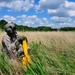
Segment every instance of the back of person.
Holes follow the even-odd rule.
[[[20,61],[24,55],[25,55],[23,49],[22,48],[22,44],[23,40],[27,40],[25,41],[28,42],[27,38],[25,36],[21,36],[17,34],[16,27],[13,23],[7,23],[4,28],[5,28],[6,36],[5,34],[2,38],[2,52],[5,56],[6,54],[8,58],[11,59],[15,59],[16,56]],[[28,47],[28,50],[30,50],[30,47]]]
[[[16,49],[15,42],[17,39],[19,35],[10,36],[7,34],[3,36],[2,39],[2,50],[3,54],[8,56],[11,60],[12,57],[14,59],[17,53],[15,52],[21,47],[17,47]]]
[[[16,26],[12,23],[7,23],[4,28],[5,28],[6,36],[5,34],[2,38],[2,51],[4,55],[7,55],[9,59],[14,59],[16,57],[14,56],[19,57],[21,57],[18,55],[22,52],[23,52],[21,45],[18,41],[17,39],[20,37],[17,33],[16,30]]]

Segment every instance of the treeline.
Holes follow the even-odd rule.
[[[5,24],[9,23],[4,20],[0,20],[0,29],[3,30],[4,30],[4,28]]]
[[[36,28],[25,26],[20,25],[19,27],[17,24],[17,30],[20,31],[57,31],[57,29],[53,29],[50,27],[41,26]]]
[[[54,28],[43,26],[35,27],[37,28],[31,27],[20,25],[16,25],[18,24],[14,23],[16,26],[17,30],[20,31],[75,31],[75,27],[66,27],[60,28],[58,29],[59,28]],[[0,20],[0,29],[3,30],[4,30],[5,23],[6,25],[8,22],[4,20]]]

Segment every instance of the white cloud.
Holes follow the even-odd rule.
[[[55,25],[51,27],[55,28],[66,27],[75,27],[75,21],[70,17],[59,17],[55,16],[50,19],[51,20],[52,20],[54,24]]]
[[[11,11],[21,11],[22,9],[22,1],[12,1],[14,2],[7,3],[6,6],[8,9],[9,7]]]
[[[45,26],[51,27],[53,27],[56,26],[52,23]]]
[[[18,20],[16,23],[16,24],[21,25],[21,20]]]
[[[64,17],[68,17],[69,15],[69,14],[68,10],[67,10],[62,7],[63,8],[59,8],[54,10],[47,9],[49,10],[47,10],[49,15],[54,16]]]
[[[51,16],[65,17],[71,17],[75,16],[75,2],[70,2],[66,0],[40,0],[38,4],[39,5],[35,5],[35,9],[36,11],[41,10],[45,10],[43,9],[47,10],[48,14]]]
[[[0,2],[0,7],[3,7],[7,4],[5,2]]]
[[[7,21],[16,21],[14,20],[18,19],[17,22],[18,24],[22,24],[21,23],[28,26],[35,26],[33,27],[45,25],[46,26],[55,26],[56,27],[58,25],[60,28],[60,26],[64,27],[62,26],[71,26],[69,25],[73,26],[75,23],[75,21],[71,21],[75,18],[72,19],[72,17],[75,17],[75,2],[70,2],[67,0],[39,0],[38,4],[35,5],[34,2],[34,0],[0,0],[0,12],[2,8],[3,7],[7,7],[8,9],[8,11],[13,11],[11,12],[16,11],[23,11],[21,10],[26,11],[27,11],[32,8],[34,7],[36,12],[38,13],[39,11],[41,13],[45,11],[43,10],[47,10],[45,12],[45,14],[49,14],[49,15],[51,18],[49,22],[48,23],[48,19],[46,18],[41,17],[43,18],[37,18],[39,17],[35,15],[29,16],[25,15],[17,16],[16,18],[12,16],[7,15],[3,16],[2,20],[3,19],[5,19]],[[51,23],[50,25],[50,22],[54,22],[52,23]],[[57,24],[57,25],[54,24],[52,24],[55,23]]]
[[[68,10],[69,16],[73,17],[74,15],[75,17],[75,10],[70,10],[69,12]]]
[[[25,15],[25,17],[23,17],[24,15],[16,17],[19,18],[24,22],[24,25],[35,27],[41,26],[44,25],[49,25],[47,18],[38,18],[36,15],[28,16]]]
[[[34,0],[25,0],[23,3],[23,10],[27,11],[34,6]]]
[[[62,5],[67,9],[75,10],[75,2],[71,2],[65,1],[66,2]]]
[[[34,8],[36,13],[43,13],[44,11],[45,10],[40,10],[40,6],[39,5],[35,5],[35,7]]]
[[[65,27],[75,27],[75,24],[73,22],[67,23],[69,22],[64,22],[62,23],[52,23],[54,24],[50,27],[56,28]]]
[[[4,16],[0,19],[3,19],[9,22],[15,21],[17,19],[15,17],[7,15]]]
[[[7,4],[4,2],[0,2],[0,11],[2,10],[2,6],[3,7]]]
[[[75,27],[74,23],[59,23],[58,26],[61,27]]]
[[[55,16],[51,18],[52,21],[58,23],[69,22],[73,21],[72,20],[71,18],[67,17],[59,17]]]
[[[1,9],[2,7],[6,7],[10,9],[7,11],[21,11],[22,10],[27,11],[34,6],[34,0],[14,0],[16,1],[12,0],[4,0],[0,1],[1,2],[0,5]],[[3,4],[4,3],[6,4]]]
[[[53,16],[66,17],[71,17],[75,16],[75,10],[70,8],[70,9],[62,7],[59,8],[54,10],[52,9],[53,10],[49,9],[47,10],[49,15]]]
[[[65,1],[66,0],[40,0],[39,3],[39,8],[46,9],[56,9],[60,7]]]
[[[62,6],[57,9],[50,9],[46,10],[48,11],[48,15],[49,13],[52,17],[53,16],[66,17],[71,17],[75,16],[75,2],[71,2],[65,1],[65,2]]]
[[[7,21],[8,22],[15,22],[19,25],[24,25],[34,27],[43,26],[47,26],[55,28],[65,27],[66,26],[70,26],[74,27],[75,25],[75,19],[74,22],[71,18],[67,17],[69,18],[65,17],[59,17],[55,16],[50,19],[54,22],[53,23],[49,23],[47,18],[39,18],[35,15],[31,16],[24,15],[18,16],[16,18],[12,16],[6,15],[1,18],[2,19],[3,19]]]
[[[25,20],[26,16],[27,15],[20,15],[22,16],[17,16],[17,18],[22,18],[20,19]]]
[[[65,4],[64,2],[63,6],[67,11],[68,9],[69,16],[71,17],[75,16],[75,2],[71,2],[65,1]]]

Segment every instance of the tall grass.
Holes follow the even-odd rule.
[[[2,74],[3,75],[10,75],[10,64],[8,59],[7,61],[7,58],[3,55],[0,53],[0,75]]]
[[[32,60],[32,64],[28,69],[28,70],[27,74],[30,70],[30,75],[33,71],[33,74],[31,75],[46,75],[46,73],[44,65],[44,61],[41,55],[40,54],[40,49],[41,51],[40,44],[32,42],[32,47],[31,45],[32,49],[32,53],[31,56]]]
[[[0,74],[3,75],[14,75],[12,74],[18,75],[16,74],[21,75],[46,75],[45,69],[43,65],[42,57],[40,56],[38,50],[39,52],[40,48],[38,44],[37,43],[33,43],[32,46],[32,48],[33,52],[31,52],[35,54],[31,55],[32,59],[32,64],[28,64],[27,67],[27,69],[23,67],[23,66],[19,64],[20,63],[16,61],[16,64],[14,59],[13,61],[12,61],[7,58],[7,57],[2,54],[0,54]],[[33,55],[37,54],[36,55],[36,56]],[[18,67],[17,65],[18,63]],[[20,67],[20,71],[19,69]],[[19,67],[19,65],[20,65],[20,66]]]
[[[23,73],[21,71],[22,68],[20,64],[19,66],[19,64],[20,63],[15,60],[9,60],[7,56],[3,55],[0,51],[0,75],[23,75]]]
[[[7,75],[13,75],[14,72],[14,75],[18,75],[16,74],[21,75],[75,75],[75,32],[20,32],[21,34],[26,36],[27,37],[29,41],[29,45],[31,48],[30,54],[29,54],[31,58],[32,62],[32,64],[28,64],[27,69],[26,69],[22,66],[21,62],[17,62],[16,60],[16,64],[17,64],[16,66],[13,62],[13,66],[11,62],[5,57],[4,59],[4,55],[3,57],[1,53],[0,56],[0,65],[4,64],[2,65],[4,66],[0,67],[0,73],[4,75],[6,74]],[[5,68],[7,67],[8,69]]]

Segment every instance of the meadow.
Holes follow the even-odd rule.
[[[18,32],[18,34],[23,35],[25,35],[28,39],[28,44],[31,48],[31,50],[29,54],[31,58],[32,62],[32,64],[28,64],[29,66],[27,68],[26,70],[22,65],[21,62],[17,61],[19,60],[14,60],[14,63],[13,61],[11,62],[10,63],[9,59],[0,52],[0,75],[75,75],[75,32]],[[5,33],[6,32],[0,32],[0,49],[1,47],[1,39],[2,37]]]

